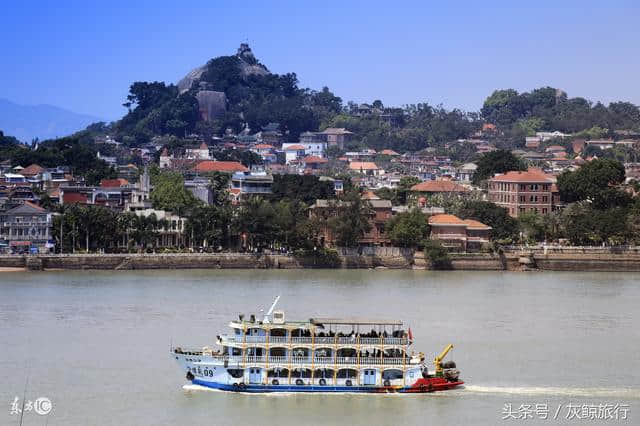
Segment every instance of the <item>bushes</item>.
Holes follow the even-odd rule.
[[[425,255],[430,261],[433,269],[438,270],[448,270],[452,269],[451,259],[449,258],[447,249],[437,240],[430,240],[428,239],[424,241],[424,251]]]
[[[314,250],[299,250],[295,252],[295,256],[303,265],[321,268],[337,268],[341,266],[341,260],[337,251],[332,249],[321,248]]]

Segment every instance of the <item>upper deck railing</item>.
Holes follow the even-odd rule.
[[[198,353],[193,350],[182,352],[185,354],[197,354],[202,357],[200,361],[205,363],[210,362],[227,362],[231,365],[244,364],[300,365],[316,365],[320,366],[341,365],[406,365],[418,363],[420,359],[413,357],[367,357],[361,356],[341,357],[327,356],[329,357],[293,356],[255,356],[251,355],[241,356],[235,356],[216,354]]]
[[[326,337],[328,336],[304,337],[264,336],[244,336],[227,336],[221,336],[223,343],[242,344],[242,343],[253,344],[257,343],[262,344],[266,344],[268,339],[269,345],[311,345],[320,346],[327,345],[331,346],[336,345],[364,345],[379,346],[402,345],[406,345],[410,342],[407,337],[376,337],[336,336]]]

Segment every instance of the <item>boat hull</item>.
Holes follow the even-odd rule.
[[[421,379],[412,386],[345,386],[332,386],[328,385],[324,386],[314,385],[274,385],[252,384],[232,385],[197,379],[192,380],[193,384],[214,389],[232,392],[251,393],[288,393],[292,392],[307,393],[428,393],[453,389],[464,384],[462,381],[450,382],[444,379],[440,378]]]

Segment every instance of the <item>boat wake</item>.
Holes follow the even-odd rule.
[[[579,397],[621,398],[628,399],[640,399],[640,389],[636,388],[582,388],[560,387],[513,387],[491,386],[466,385],[458,391],[465,393],[470,392],[472,393],[522,395],[550,396]]]

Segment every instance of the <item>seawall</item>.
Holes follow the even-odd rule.
[[[338,256],[338,263],[327,264],[318,259],[274,254],[218,253],[212,254],[74,254],[52,255],[48,254],[36,255],[0,255],[0,268],[20,268],[26,270],[46,270],[51,269],[74,270],[125,270],[150,269],[270,269],[337,268],[367,269],[372,268],[409,269],[433,269],[430,262],[422,252],[395,248],[382,248],[385,250],[367,250],[363,251],[341,250]],[[449,255],[451,269],[456,270],[565,271],[640,271],[640,251],[625,251],[614,253],[601,250],[557,252],[530,251],[508,251],[502,254],[486,253],[459,254],[453,253]]]

